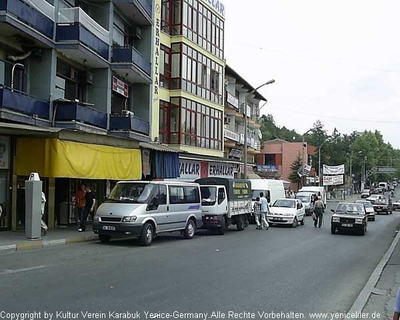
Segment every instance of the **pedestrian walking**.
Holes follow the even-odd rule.
[[[397,294],[396,301],[394,309],[393,320],[399,320],[400,318],[400,289],[399,287]]]
[[[87,220],[89,214],[93,215],[96,202],[96,200],[93,194],[89,185],[86,185],[85,201],[85,205],[82,216],[80,224],[80,228],[77,231],[82,232],[86,230],[86,226]]]
[[[314,217],[313,215],[314,221],[314,227],[317,227],[321,228],[322,224],[324,209],[324,204],[321,199],[321,196],[318,196],[316,202],[315,200],[314,209]]]
[[[84,208],[85,210],[85,205],[86,201],[85,200],[86,188],[85,184],[81,183],[80,188],[77,192],[73,199],[73,203],[75,204],[75,221],[77,225],[79,224],[82,219]]]
[[[253,208],[255,220],[257,226],[256,229],[262,229],[260,221],[261,213],[261,208],[260,197],[256,197],[255,204],[254,202]]]
[[[48,227],[46,223],[44,222],[43,218],[45,211],[46,196],[45,195],[43,191],[41,194],[41,232],[42,236],[45,236],[47,233]]]
[[[267,220],[266,217],[269,212],[268,203],[267,199],[264,196],[263,192],[260,193],[260,194],[261,216],[260,214],[261,220],[261,229],[264,228],[267,230],[269,229],[269,225]]]

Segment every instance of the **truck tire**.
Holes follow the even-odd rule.
[[[243,231],[245,227],[245,225],[244,221],[243,216],[239,216],[236,222],[237,227],[237,231]]]
[[[224,235],[226,227],[226,221],[224,215],[221,219],[221,225],[218,229],[218,234],[220,235]]]

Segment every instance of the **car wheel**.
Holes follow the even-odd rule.
[[[221,227],[219,227],[218,232],[219,235],[224,235],[225,231],[226,225],[225,217],[223,216],[221,219]]]
[[[367,227],[365,225],[360,232],[360,235],[364,236],[365,235],[367,231]]]
[[[154,237],[154,229],[152,224],[148,222],[143,226],[139,241],[142,246],[147,246],[151,245],[152,242]]]
[[[336,228],[333,226],[331,226],[331,234],[335,234],[336,232]]]
[[[110,241],[111,237],[110,235],[99,235],[99,239],[101,243],[108,243]]]
[[[298,226],[298,222],[297,217],[295,217],[292,224],[292,227],[295,228]]]

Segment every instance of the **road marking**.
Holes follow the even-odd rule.
[[[18,273],[23,272],[31,271],[41,269],[47,267],[44,265],[40,266],[37,266],[28,268],[14,269],[6,269],[0,270],[0,276],[2,275]]]

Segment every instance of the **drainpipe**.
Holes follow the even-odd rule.
[[[25,69],[25,66],[23,64],[19,63],[15,63],[12,68],[11,79],[11,91],[15,90],[14,89],[14,80],[15,68],[17,67],[21,67],[19,68]]]
[[[25,69],[25,66],[21,63],[16,63],[16,61],[19,61],[27,59],[32,53],[32,50],[31,50],[19,56],[8,55],[8,59],[12,61],[14,63],[12,68],[11,81],[11,91],[13,91],[14,83],[14,75],[15,67],[17,67],[17,66],[22,68]]]

